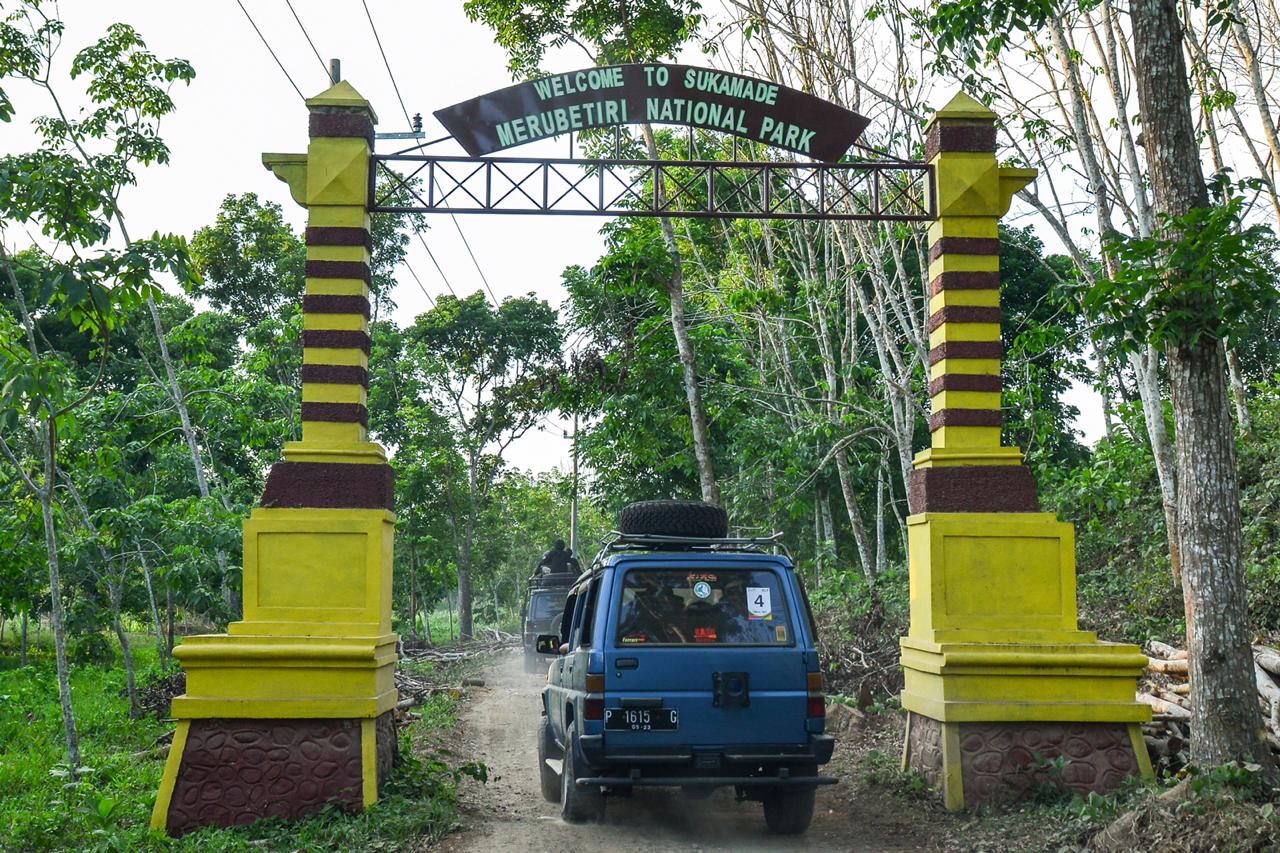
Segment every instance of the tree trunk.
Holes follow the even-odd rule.
[[[168,349],[162,322],[154,298],[149,296],[147,302],[168,384],[166,389],[178,413],[183,434],[192,462],[197,488],[202,499],[210,498],[210,491],[203,467],[203,460],[180,383]],[[229,585],[226,553],[219,550],[215,552],[215,559],[219,567],[221,590],[226,606],[233,619],[236,612],[234,596]],[[127,231],[124,236],[128,242]]]
[[[28,665],[28,612],[24,609],[21,614],[21,630],[20,653],[20,666],[24,668]]]
[[[469,507],[464,520],[464,534],[458,568],[458,632],[460,640],[470,640],[473,633],[473,619],[471,575],[471,563],[475,530],[475,517],[477,510],[477,469],[479,461],[474,452],[469,457],[469,468],[468,489]]]
[[[175,624],[176,608],[173,591],[170,579],[167,576],[165,580],[166,592],[166,601],[167,631],[166,646],[168,657],[172,656],[175,643]]]
[[[813,519],[814,529],[814,568],[813,579],[815,588],[821,581],[825,550],[822,529],[820,505],[820,490],[815,490]]]
[[[50,620],[54,636],[57,677],[68,759],[73,779],[81,763],[78,737],[73,709],[66,644],[66,636],[53,505],[53,493],[57,470],[55,452],[57,438],[56,424],[51,416],[44,425],[44,467],[45,485],[39,495],[42,512],[48,560],[51,600]]]
[[[419,642],[419,636],[416,622],[419,606],[416,580],[417,576],[416,545],[410,536],[410,548],[409,597],[410,615],[409,624],[410,635],[415,643]]]
[[[140,716],[136,685],[136,671],[131,647],[122,623],[120,612],[120,594],[114,589],[110,595],[112,604],[112,623],[120,646],[126,673],[126,690],[130,708],[128,716],[132,719],[136,719]]]
[[[160,615],[148,561],[142,551],[141,545],[139,545],[139,557],[148,594],[148,597],[156,640],[158,656],[162,669],[167,670],[170,664],[169,655],[169,650],[166,646],[164,628]]]
[[[882,453],[877,471],[876,494],[876,516],[875,521],[876,543],[876,551],[875,564],[877,576],[883,574],[887,567],[887,553],[885,539],[885,526],[884,522],[885,506],[885,484],[887,461],[887,447]]]
[[[1248,406],[1247,390],[1243,378],[1239,363],[1238,355],[1234,347],[1227,350],[1227,361],[1237,422],[1241,434],[1247,436],[1251,431],[1251,418]]]
[[[1191,678],[1192,730],[1191,759],[1204,768],[1240,759],[1272,768],[1270,750],[1258,734],[1263,730],[1254,680],[1243,572],[1240,500],[1234,433],[1228,404],[1225,359],[1221,341],[1204,334],[1196,343],[1173,343],[1166,349],[1174,416],[1178,486],[1177,513]],[[1175,217],[1209,205],[1192,118],[1180,23],[1174,0],[1134,0],[1130,3],[1137,84],[1148,167],[1157,211]],[[1187,310],[1204,309],[1205,305],[1186,305]],[[1167,271],[1172,280],[1180,271]]]
[[[1165,417],[1163,396],[1160,391],[1158,367],[1158,349],[1148,345],[1139,352],[1130,353],[1128,357],[1135,376],[1135,380],[1143,410],[1144,422],[1151,447],[1161,493],[1163,514],[1165,518],[1171,571],[1176,585],[1182,585],[1182,564],[1179,542],[1179,523],[1177,513],[1177,469],[1174,458],[1173,444],[1170,438]]]
[[[821,490],[820,508],[824,539],[830,555],[838,564],[839,552],[836,537],[831,506],[830,490],[824,485]]]
[[[1264,728],[1257,701],[1243,570],[1239,489],[1233,428],[1226,391],[1225,360],[1220,343],[1203,337],[1195,346],[1170,347],[1168,362],[1175,417],[1175,431],[1180,479],[1179,510],[1191,688],[1192,722],[1191,759],[1198,766],[1209,767],[1232,761],[1251,761],[1271,767],[1270,750],[1258,735]]]
[[[698,470],[702,500],[719,506],[722,501],[713,466],[707,420],[697,378],[695,350],[690,338],[685,314],[682,259],[670,219],[661,216],[660,225],[672,262],[671,278],[667,285],[671,311],[671,321],[681,364],[683,382],[690,412],[693,448]],[[641,128],[650,158],[656,160],[660,158],[651,127],[644,123]]]
[[[835,455],[838,477],[859,556],[863,573],[869,583],[874,581],[875,573],[873,557],[866,529],[857,502],[857,494],[845,452],[842,450]]]

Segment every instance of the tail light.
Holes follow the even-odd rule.
[[[605,679],[603,674],[587,674],[586,679],[586,688],[588,695],[584,702],[584,719],[592,721],[599,721],[604,719],[604,698],[598,695],[603,693]]]
[[[820,719],[825,718],[825,683],[824,676],[819,672],[810,672],[807,677],[808,698],[807,703],[807,717],[814,719]]]

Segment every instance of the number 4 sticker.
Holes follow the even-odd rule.
[[[749,619],[771,620],[771,589],[766,587],[747,587],[747,606]]]

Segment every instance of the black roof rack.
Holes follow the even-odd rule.
[[[714,538],[660,535],[656,534],[633,534],[611,531],[591,565],[598,565],[608,554],[625,551],[708,551],[723,552],[768,553],[767,549],[772,549],[775,554],[780,549],[784,555],[790,556],[782,542],[783,533],[777,532],[767,537],[718,537]]]
[[[580,577],[580,572],[572,572],[543,573],[539,569],[529,576],[526,582],[530,590],[547,589],[565,589],[571,586]]]

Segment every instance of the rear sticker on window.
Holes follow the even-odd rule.
[[[776,641],[780,643],[784,643],[787,642],[787,630],[785,626],[777,626],[775,629]]]
[[[717,631],[713,628],[698,627],[694,629],[694,640],[698,643],[715,643],[717,640]]]
[[[767,587],[746,587],[748,618],[754,620],[771,620],[771,590]]]
[[[622,642],[625,644],[645,643],[647,640],[647,636],[643,634],[630,634],[622,637]]]
[[[712,589],[709,583],[703,581],[699,581],[693,585],[692,591],[697,598],[701,599],[705,599],[710,597],[712,593]]]

